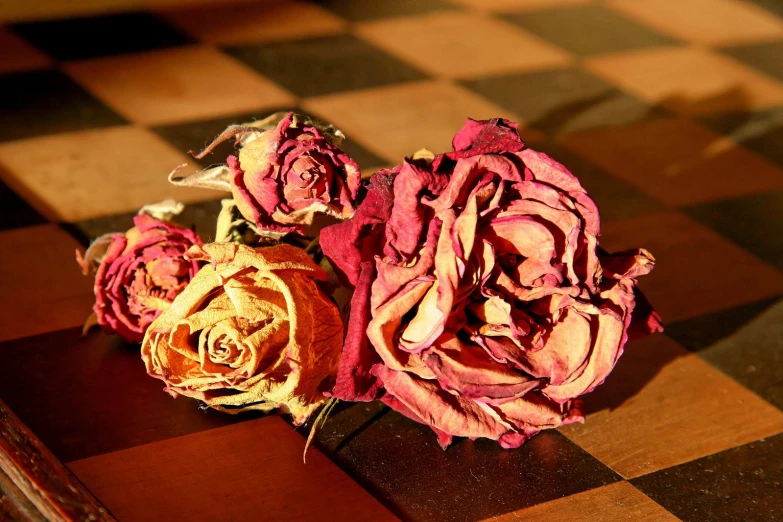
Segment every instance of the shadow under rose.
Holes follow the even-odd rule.
[[[647,340],[643,340],[629,343],[612,372],[603,384],[599,386],[592,392],[583,396],[583,414],[588,415],[605,410],[615,410],[630,399],[636,396],[667,366],[680,357],[687,355],[686,350],[672,349],[657,350],[655,344]],[[589,417],[586,422],[590,422]]]

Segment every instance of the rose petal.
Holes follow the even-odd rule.
[[[379,362],[379,358],[369,345],[369,340],[366,333],[370,319],[370,296],[371,286],[375,271],[373,263],[367,261],[361,264],[359,277],[350,304],[350,314],[346,329],[346,333],[335,384],[330,395],[341,400],[356,402],[368,402],[378,398],[381,384],[375,376],[370,373],[372,366]]]
[[[417,245],[425,226],[425,217],[426,207],[420,206],[420,198],[429,194],[439,194],[448,179],[444,176],[437,175],[425,168],[406,160],[394,178],[393,184],[394,196],[394,204],[391,208],[391,214],[386,226],[386,243],[383,251],[394,263],[407,261],[417,249]]]
[[[452,435],[474,438],[483,437],[497,439],[509,429],[500,419],[495,417],[478,403],[447,393],[434,383],[413,377],[407,373],[392,370],[382,365],[376,365],[373,371],[382,381],[387,393],[395,398],[417,417],[436,430]],[[394,403],[386,403],[393,407]]]
[[[423,358],[428,367],[433,371],[443,389],[457,393],[464,398],[497,405],[516,399],[541,385],[541,381],[502,365],[496,363],[480,348],[462,343],[455,337],[443,337]]]
[[[643,249],[635,249],[611,254],[601,251],[599,253],[600,261],[604,277],[608,277],[616,279],[629,278],[635,279],[640,276],[648,274],[655,266],[655,258],[647,251]]]
[[[365,198],[352,219],[323,228],[320,235],[320,246],[339,276],[352,286],[356,285],[359,279],[361,262],[373,260],[375,253],[381,250],[378,243],[382,238],[383,226],[390,219],[393,200],[392,177],[388,172],[374,174],[369,184]]]

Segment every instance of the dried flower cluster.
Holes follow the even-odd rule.
[[[216,242],[203,244],[197,235],[144,208],[129,232],[100,237],[79,260],[85,270],[95,269],[95,323],[141,345],[141,354],[149,374],[163,381],[169,394],[190,396],[225,412],[284,409],[300,424],[330,398],[346,401],[380,400],[409,418],[431,427],[444,448],[456,437],[491,438],[507,449],[517,447],[541,430],[583,420],[579,398],[604,382],[630,338],[661,330],[660,319],[636,286],[636,278],[653,270],[654,257],[642,249],[610,254],[599,247],[600,225],[598,207],[568,168],[523,143],[513,122],[505,120],[468,121],[453,139],[452,150],[438,154],[423,150],[364,180],[356,163],[340,148],[344,136],[333,127],[290,113],[227,128],[199,157],[227,139],[234,139],[237,151],[223,164],[186,177],[169,176],[176,185],[217,189],[231,194],[216,224]],[[353,292],[343,320],[330,293],[339,281]],[[317,215],[333,222],[316,233],[312,226]]]

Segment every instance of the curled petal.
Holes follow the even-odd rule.
[[[426,210],[419,204],[422,197],[426,198],[431,194],[438,193],[446,182],[446,177],[432,173],[429,169],[406,160],[399,172],[395,175],[393,183],[394,202],[386,228],[386,242],[383,253],[394,262],[407,261],[417,249],[418,242],[425,227],[425,218]]]
[[[484,437],[496,440],[509,430],[507,425],[490,409],[484,407],[479,403],[445,392],[435,383],[414,377],[405,372],[394,371],[382,365],[377,365],[373,370],[382,381],[386,391],[426,424],[439,431],[450,435],[474,438]]]
[[[462,343],[455,337],[440,340],[437,348],[433,347],[424,357],[424,361],[432,370],[444,390],[455,392],[465,398],[496,405],[514,400],[539,387],[543,382],[514,370],[508,366],[497,364],[480,348]]]
[[[525,147],[518,133],[518,124],[502,118],[497,118],[492,120],[482,121],[468,119],[463,127],[454,137],[452,141],[454,152],[449,155],[453,158],[459,157],[460,153],[471,156],[507,152],[515,152]]]
[[[611,254],[600,252],[600,259],[604,277],[609,277],[615,279],[631,278],[633,279],[647,274],[655,267],[655,258],[647,251],[643,249],[635,249]]]

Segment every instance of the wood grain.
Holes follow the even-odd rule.
[[[94,302],[91,279],[82,275],[74,260],[74,253],[80,244],[54,224],[0,231],[0,274],[4,275],[0,293],[0,341],[15,339],[82,325]]]
[[[65,63],[64,67],[70,75],[97,97],[131,121],[146,125],[162,125],[190,121],[195,121],[252,111],[263,117],[266,108],[291,105],[296,99],[285,90],[210,46],[185,46],[176,48],[158,50],[147,53],[127,54]],[[230,96],[215,96],[224,86],[224,78],[232,78]]]
[[[238,422],[251,418],[253,414],[237,416],[200,410],[198,401],[183,399],[174,400],[163,391],[161,382],[147,376],[136,345],[125,344],[118,336],[106,335],[98,329],[83,337],[80,327],[0,344],[3,359],[0,365],[0,397],[61,461],[67,462]]]
[[[0,401],[0,493],[0,513],[5,519],[62,521],[85,520],[100,522],[115,520],[81,483],[77,480],[7,407],[4,403]]]
[[[701,225],[678,211],[668,210],[602,224],[600,244],[610,252],[642,247],[647,249],[656,257],[656,268],[649,274],[639,279],[640,287],[667,324],[726,309],[783,293],[783,274],[717,233]],[[748,164],[744,167],[759,172]]]
[[[126,212],[135,212],[149,202],[172,198],[185,203],[214,199],[221,196],[219,192],[203,189],[182,190],[167,182],[166,174],[172,167],[189,161],[188,157],[147,129],[131,125],[120,125],[108,128],[81,130],[0,143],[0,161],[8,171],[5,181],[16,191],[22,194],[40,212],[52,221],[65,221],[70,222]],[[70,257],[61,256],[58,261],[63,264]],[[185,167],[185,172],[193,172],[196,167]],[[60,272],[66,272],[70,266],[65,265]],[[74,181],[74,173],[78,173],[78,181]]]
[[[566,426],[559,431],[625,478],[636,477],[783,432],[783,413],[707,363],[663,335],[656,335],[629,345],[613,372],[602,387],[583,398],[588,415],[585,423]]]
[[[278,416],[272,416],[157,442],[69,463],[70,468],[108,507],[123,522],[148,521],[153,513],[156,520],[218,521],[317,520],[385,521],[396,519],[389,511],[315,448],[309,449],[306,465],[301,461],[305,440]]]
[[[738,146],[715,132],[686,119],[665,118],[639,122],[619,127],[606,127],[564,136],[561,142],[573,152],[613,175],[630,183],[647,195],[673,206],[692,205],[782,188],[783,180],[780,168],[754,152]],[[693,241],[701,241],[702,234],[688,227],[672,237],[693,235]],[[735,174],[738,169],[748,169],[754,172],[752,179],[740,179]],[[638,229],[637,241],[647,237],[644,229]],[[671,218],[664,218],[662,225],[666,227]]]
[[[45,522],[46,520],[43,516],[10,478],[6,473],[0,470],[0,519],[9,522],[19,522],[23,521],[36,522]]]
[[[629,521],[662,522],[670,522],[680,520],[627,482],[619,482],[545,503],[490,519],[494,522],[611,522]]]
[[[455,11],[443,11],[415,17],[393,17],[358,23],[355,30],[361,37],[406,62],[411,63],[435,76],[451,78],[470,78],[513,73],[567,65],[571,60],[570,54],[533,35],[524,33],[494,17]],[[500,48],[516,49],[514,53],[500,53],[493,51]]]

